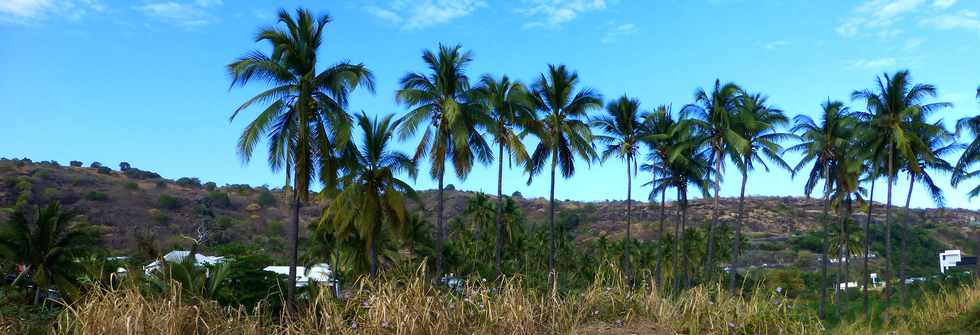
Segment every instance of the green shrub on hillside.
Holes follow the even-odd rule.
[[[175,184],[186,187],[201,187],[201,183],[199,179],[197,178],[187,177],[183,177],[176,180]]]
[[[70,161],[70,166],[75,167],[80,167],[84,164],[80,161],[74,160],[72,161]]]
[[[276,204],[276,199],[274,195],[271,191],[267,190],[263,190],[263,191],[259,193],[258,200],[258,204],[264,207],[274,207]]]
[[[119,165],[119,169],[124,172],[130,169],[131,167],[131,165],[127,162],[120,162]]]
[[[208,193],[208,198],[213,206],[221,208],[227,208],[231,207],[231,201],[227,193],[219,191],[212,191]]]
[[[217,187],[216,183],[212,182],[207,182],[203,185],[206,191],[213,191],[217,189]]]
[[[103,166],[100,162],[95,161],[90,164],[91,169],[92,168],[99,168]]]
[[[180,208],[180,203],[178,199],[174,197],[165,194],[159,196],[157,203],[158,208],[160,209],[175,210]]]
[[[86,200],[93,201],[107,201],[108,199],[108,195],[102,192],[96,191],[89,191],[84,196]]]
[[[130,167],[122,173],[129,178],[141,180],[146,179],[155,179],[160,178],[159,174],[149,171],[142,170],[135,168]]]
[[[138,190],[139,188],[138,184],[135,182],[130,181],[125,184],[124,187],[129,190]]]

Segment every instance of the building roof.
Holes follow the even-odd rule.
[[[323,283],[329,285],[331,282],[331,277],[332,273],[328,264],[322,263],[313,266],[308,269],[302,266],[297,266],[297,286],[306,286],[311,280],[318,283]],[[283,275],[288,275],[289,271],[289,266],[267,266],[263,270]]]

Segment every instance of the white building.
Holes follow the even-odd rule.
[[[304,287],[312,281],[318,283],[330,286],[332,273],[328,264],[322,263],[313,266],[308,269],[302,266],[297,266],[297,287]],[[276,273],[282,275],[289,275],[289,266],[267,266],[263,270]]]
[[[940,273],[944,273],[948,269],[956,266],[962,259],[962,254],[961,250],[947,250],[939,254]]]
[[[209,256],[197,253],[194,253],[195,266],[208,266],[220,264],[226,261],[226,258],[218,256]],[[164,255],[163,260],[167,262],[173,262],[171,263],[182,262],[190,253],[190,251],[182,250],[174,250]],[[144,267],[144,272],[148,274],[160,268],[160,260],[155,260]]]

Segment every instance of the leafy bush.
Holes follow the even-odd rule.
[[[223,208],[227,208],[231,207],[232,203],[227,193],[219,191],[212,191],[208,193],[208,198],[212,205],[216,207]]]
[[[135,168],[131,167],[123,171],[124,175],[130,178],[135,179],[141,180],[146,179],[155,179],[160,178],[159,174],[149,171],[142,170]]]
[[[263,207],[274,207],[276,203],[276,199],[272,192],[268,190],[264,190],[259,193],[258,200],[258,204]]]
[[[103,166],[101,166],[97,168],[97,172],[101,174],[109,174],[111,173],[111,169],[107,167]]]
[[[166,189],[167,187],[167,182],[164,180],[158,180],[155,185],[157,189]]]
[[[57,196],[58,190],[52,187],[48,187],[43,190],[42,195],[43,198],[49,201],[54,200]]]
[[[197,178],[187,177],[183,177],[176,180],[175,184],[186,187],[201,187],[201,183],[199,179]]]
[[[178,199],[174,197],[165,194],[159,196],[157,203],[157,207],[161,209],[174,210],[179,209],[181,205]]]
[[[131,165],[127,162],[120,162],[119,165],[119,170],[124,172],[130,169],[131,167]]]
[[[80,161],[74,160],[70,162],[70,166],[75,167],[80,167],[84,164]]]
[[[129,190],[138,190],[139,188],[138,184],[135,182],[130,181],[125,184],[124,187]]]
[[[93,201],[107,201],[108,199],[108,195],[102,192],[96,191],[89,191],[84,196],[86,200]]]
[[[206,191],[213,191],[217,189],[217,187],[216,183],[212,182],[207,182],[203,185]]]
[[[236,192],[236,193],[244,195],[252,192],[253,190],[251,186],[247,184],[228,184],[223,187],[225,190],[232,191]]]
[[[99,168],[103,166],[100,162],[95,161],[90,164],[91,169],[92,168]]]

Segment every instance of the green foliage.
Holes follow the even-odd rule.
[[[104,166],[99,162],[95,161],[90,164],[90,168],[99,168]]]
[[[260,192],[258,196],[258,204],[264,208],[271,207],[276,207],[277,200],[272,192],[266,189]]]
[[[131,182],[127,182],[124,184],[124,188],[128,190],[138,190],[139,188],[138,184],[135,182],[129,181]]]
[[[220,191],[210,191],[207,196],[212,205],[219,208],[229,208],[233,205],[227,193]]]
[[[279,288],[284,286],[275,273],[262,270],[266,267],[274,264],[273,258],[264,250],[251,245],[239,244],[228,244],[217,247],[213,250],[219,255],[230,258],[225,282],[221,285],[215,293],[215,299],[224,306],[243,306],[248,309],[256,307],[260,302],[264,304],[263,308],[270,308],[274,310],[280,310],[281,292]]]
[[[216,226],[220,229],[225,230],[230,228],[236,225],[236,221],[233,219],[229,217],[225,216],[218,216],[215,221]]]
[[[82,167],[83,165],[84,164],[80,161],[75,160],[71,161],[70,162],[70,166],[75,167]]]
[[[162,261],[160,267],[147,275],[146,279],[154,290],[170,294],[172,289],[179,289],[188,296],[203,299],[210,299],[214,298],[219,288],[226,279],[230,271],[230,266],[227,262],[211,266],[196,266],[194,256],[197,252],[197,245],[191,248],[188,256],[177,262]]]
[[[105,166],[101,166],[97,168],[97,172],[100,174],[110,174],[112,170],[109,168]]]
[[[765,272],[763,282],[768,289],[773,290],[794,298],[802,294],[807,289],[801,272],[796,269],[781,269],[779,270],[773,270]]]
[[[180,186],[188,187],[192,187],[196,188],[201,187],[201,183],[199,179],[197,178],[187,177],[183,177],[176,180],[175,183],[176,184]]]
[[[93,190],[86,193],[84,197],[86,200],[93,201],[107,201],[109,198],[107,194],[103,192]]]
[[[130,169],[131,169],[131,165],[127,162],[120,162],[119,165],[119,170],[124,172]]]
[[[253,192],[253,188],[247,184],[227,184],[221,188],[227,191],[237,193],[241,195],[247,195]]]
[[[155,187],[158,189],[166,189],[168,183],[164,180],[160,180],[156,182]]]
[[[158,174],[150,171],[141,170],[137,168],[131,167],[123,171],[123,174],[129,178],[140,180],[151,179],[156,179],[162,177]]]
[[[181,207],[180,201],[176,198],[165,194],[159,196],[157,203],[157,208],[161,209],[170,210],[175,210]]]
[[[213,191],[217,189],[217,186],[215,182],[207,182],[203,184],[205,190],[209,191]]]

